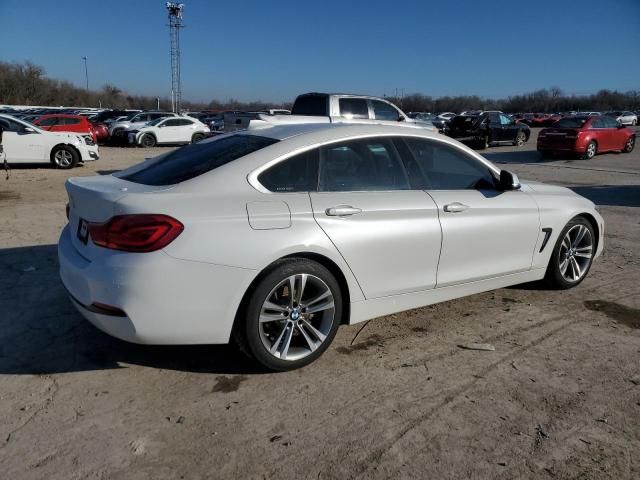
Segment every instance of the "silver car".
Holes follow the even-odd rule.
[[[271,370],[286,370],[306,365],[320,356],[330,344],[340,324],[353,324],[377,317],[506,286],[539,280],[561,290],[579,285],[603,247],[604,223],[592,202],[563,187],[522,181],[453,139],[421,129],[377,125],[299,124],[226,134],[179,149],[112,175],[69,179],[66,184],[69,200],[69,222],[59,238],[60,275],[73,303],[85,317],[103,331],[130,342],[160,344],[227,343],[233,338],[241,348]]]

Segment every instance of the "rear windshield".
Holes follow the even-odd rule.
[[[327,115],[327,96],[323,95],[304,95],[297,97],[292,109],[291,114],[296,115],[302,115],[325,116]]]
[[[589,119],[588,117],[569,117],[567,118],[563,118],[557,121],[553,126],[557,128],[578,128],[576,129],[582,128]]]
[[[142,169],[130,174],[122,176],[122,179],[140,184],[158,186],[177,184],[196,177],[256,151],[278,142],[278,140],[266,137],[246,135],[234,135],[208,142],[191,144],[178,149],[166,156]]]

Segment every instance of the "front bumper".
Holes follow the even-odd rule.
[[[99,149],[97,145],[89,145],[83,144],[81,145],[76,145],[81,156],[81,160],[84,162],[89,161],[94,161],[99,159],[100,157],[99,153]]]
[[[257,272],[251,270],[176,259],[161,251],[139,254],[107,250],[97,259],[92,262],[81,255],[71,241],[71,231],[67,224],[60,237],[58,247],[61,280],[78,311],[90,322],[105,333],[129,342],[147,344],[205,344],[228,343],[236,312],[244,293]],[[92,306],[96,303],[112,306],[122,310],[125,315],[112,315]]]

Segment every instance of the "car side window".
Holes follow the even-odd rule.
[[[500,114],[499,117],[501,126],[502,125],[509,125],[512,123],[510,119],[505,115]]]
[[[296,155],[278,163],[261,173],[258,177],[258,181],[267,189],[272,192],[309,192],[317,190],[318,182],[319,152],[318,148]]]
[[[374,118],[378,120],[399,121],[400,115],[398,111],[391,105],[385,102],[377,100],[371,100],[374,112]]]
[[[162,123],[162,126],[167,127],[173,127],[181,125],[180,120],[178,119],[168,119]]]
[[[61,120],[63,120],[63,124],[66,125],[76,125],[80,123],[80,119],[74,118],[65,118]]]
[[[58,119],[54,117],[50,118],[46,118],[39,122],[38,125],[41,126],[47,127],[55,125],[57,123]]]
[[[603,121],[601,118],[597,118],[592,121],[591,128],[598,129],[605,128],[605,126]]]
[[[367,101],[363,99],[351,98],[340,98],[339,101],[340,112],[342,116],[349,118],[358,119],[368,119],[369,117]]]
[[[193,125],[193,123],[191,120],[185,119],[178,119],[177,121],[177,125],[182,126]]]
[[[472,189],[483,190],[495,188],[495,180],[488,166],[453,147],[434,141],[424,139],[409,138],[405,140],[427,184],[431,190],[461,190]]]
[[[604,122],[604,127],[607,128],[617,128],[618,124],[618,121],[614,118],[610,117],[606,117],[602,119]]]
[[[323,147],[321,151],[319,190],[327,192],[342,191],[375,191],[406,190],[410,188],[403,166],[397,155],[390,139],[373,139],[368,139],[344,142]]]

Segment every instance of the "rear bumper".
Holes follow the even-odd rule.
[[[537,144],[537,151],[554,151],[565,152],[580,153],[585,150],[583,146],[582,148],[577,141],[562,141],[544,140],[538,139]]]
[[[203,344],[228,343],[236,312],[243,295],[256,273],[252,270],[175,259],[162,251],[140,254],[134,254],[114,251],[91,262],[79,253],[72,243],[68,224],[60,236],[58,247],[61,280],[68,292],[72,302],[83,316],[96,327],[108,334],[129,342],[147,344]],[[125,315],[114,315],[92,306],[95,302],[121,309]]]

